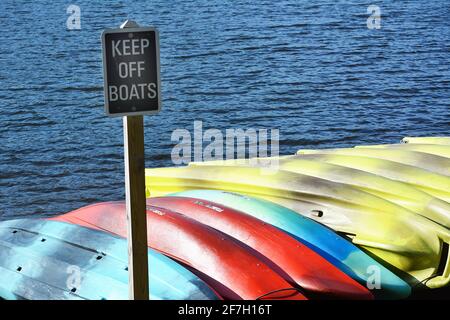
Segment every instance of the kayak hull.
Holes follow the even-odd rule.
[[[372,148],[379,149],[389,149],[410,151],[419,152],[427,154],[435,155],[441,157],[450,158],[450,146],[446,145],[429,144],[409,143],[402,143],[398,144],[374,145],[369,145],[355,146],[355,148],[364,149],[368,149]]]
[[[303,154],[295,156],[289,156],[289,158],[298,158],[338,165],[363,171],[404,183],[412,187],[420,190],[434,197],[450,203],[450,191],[448,187],[450,184],[450,177],[444,175],[438,174],[410,165],[384,159],[380,159],[363,156],[340,155],[334,154]]]
[[[225,299],[257,299],[263,297],[267,299],[287,299],[302,300],[307,299],[302,294],[256,256],[241,243],[225,234],[172,211],[147,205],[148,246],[172,258],[188,267],[198,275]],[[108,202],[85,207],[55,218],[57,220],[99,229],[124,237],[126,236],[126,212],[124,202]]]
[[[446,145],[450,145],[450,137],[405,137],[402,139],[402,143],[407,143],[414,144],[418,143],[419,144],[427,144]]]
[[[449,176],[450,174],[450,159],[445,157],[432,154],[406,150],[397,149],[375,148],[344,148],[340,149],[329,149],[307,150],[300,150],[296,153],[300,155],[307,154],[329,154],[367,157],[377,159],[387,160],[409,165],[429,171],[438,174]]]
[[[384,299],[393,299],[406,298],[411,292],[410,286],[404,281],[348,241],[338,235],[330,229],[293,211],[269,201],[224,191],[214,190],[190,190],[169,195],[180,197],[193,197],[206,200],[225,205],[253,216],[286,232],[325,257],[332,263],[351,277],[365,286],[370,282],[370,269],[376,266],[380,272],[382,289],[375,289],[371,291],[376,297]]]
[[[7,299],[57,300],[66,299],[73,300],[82,299],[128,299],[127,242],[123,239],[98,231],[61,222],[30,219],[0,222],[0,297]],[[201,280],[190,271],[166,257],[149,249],[150,283],[150,295],[152,299],[176,300],[183,299],[218,299],[217,294]],[[169,285],[176,282],[176,286]]]
[[[350,238],[353,243],[367,250],[385,264],[400,272],[409,283],[415,286],[424,283],[430,287],[445,286],[450,280],[449,256],[444,256],[444,245],[450,241],[449,230],[423,217],[390,202],[349,186],[305,175],[279,170],[270,175],[263,174],[260,168],[212,166],[191,166],[187,167],[153,169],[146,169],[146,179],[147,196],[153,197],[181,191],[200,189],[215,189],[244,194],[275,202],[317,221]],[[441,265],[447,266],[442,271]]]
[[[257,251],[269,260],[274,270],[280,269],[280,274],[285,274],[285,279],[305,289],[308,294],[313,294],[319,298],[364,299],[372,299],[373,297],[369,290],[355,281],[308,247],[279,229],[258,219],[244,213],[219,204],[202,199],[172,196],[174,197],[161,197],[148,199],[146,204],[178,212],[199,222],[221,231],[237,239]]]
[[[446,202],[407,184],[374,174],[360,170],[338,165],[317,161],[308,160],[298,157],[280,157],[278,160],[278,167],[282,170],[318,178],[351,186],[368,193],[396,204],[409,210],[425,217],[447,228],[450,228],[450,203]],[[189,166],[214,166],[216,165],[232,167],[246,166],[264,168],[264,161],[252,161],[252,159],[241,159],[237,160],[197,162],[190,163]],[[374,208],[379,208],[376,202]]]

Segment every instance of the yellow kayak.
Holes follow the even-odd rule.
[[[431,154],[447,158],[450,158],[450,145],[425,144],[420,144],[416,143],[412,144],[406,143],[402,143],[398,144],[375,145],[359,146],[355,146],[355,148],[367,148],[390,149],[395,149],[411,151],[415,151],[424,153]]]
[[[391,149],[367,148],[343,148],[341,149],[331,149],[309,150],[299,150],[296,154],[332,154],[337,155],[360,156],[378,159],[388,160],[421,168],[438,174],[449,176],[450,174],[450,159],[440,156],[414,151]]]
[[[450,282],[450,264],[448,254],[440,255],[447,250],[450,239],[450,231],[423,217],[390,202],[351,186],[322,179],[307,175],[280,170],[267,175],[261,168],[234,166],[194,166],[189,167],[146,169],[146,186],[147,196],[160,196],[175,192],[198,189],[208,189],[223,190],[245,194],[266,199],[283,205],[330,227],[340,233],[349,237],[352,242],[363,247],[395,269],[402,272],[410,284],[415,285],[422,283],[431,288],[445,286]]]
[[[332,154],[311,154],[305,155],[301,154],[297,156],[305,159],[329,163],[360,170],[375,174],[381,177],[385,177],[394,180],[405,183],[435,197],[450,203],[450,177],[445,175],[441,175],[416,167],[388,160],[359,156],[355,156]]]
[[[363,171],[355,169],[323,162],[303,159],[301,156],[278,157],[279,168],[283,170],[298,173],[349,185],[399,205],[418,214],[422,215],[450,229],[450,204],[409,185],[377,175]],[[188,164],[191,166],[205,166],[209,165],[236,166],[253,166],[260,167],[264,166],[264,161],[256,161],[253,159],[216,161],[202,162],[195,162]]]
[[[450,145],[450,137],[404,137],[401,142],[415,144],[415,143],[422,144],[429,144],[446,145]]]

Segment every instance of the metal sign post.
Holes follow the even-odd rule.
[[[159,41],[157,29],[151,28],[141,28],[135,22],[127,20],[119,29],[106,29],[102,35],[104,78],[105,104],[105,111],[108,116],[123,116],[126,204],[128,233],[129,293],[130,299],[139,300],[149,300],[148,257],[145,188],[144,134],[143,115],[157,113],[161,107],[159,60]]]

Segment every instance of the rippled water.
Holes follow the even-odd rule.
[[[127,18],[133,18],[143,25],[155,25],[160,29],[162,86],[164,106],[160,115],[146,118],[146,166],[170,166],[171,132],[178,127],[193,130],[193,120],[203,120],[205,128],[280,128],[280,151],[284,154],[293,153],[299,148],[342,146],[367,143],[392,143],[407,135],[450,135],[450,116],[449,61],[450,53],[450,7],[448,1],[376,1],[382,12],[381,30],[369,30],[366,25],[368,1],[243,1],[238,4],[234,1],[74,1],[81,9],[81,30],[66,30],[68,1],[32,1],[0,0],[1,38],[0,49],[0,218],[61,213],[90,203],[124,198],[122,121],[104,116],[100,35],[104,28],[116,27]]]

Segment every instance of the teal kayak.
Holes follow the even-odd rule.
[[[360,249],[327,227],[284,207],[266,200],[259,199],[228,192],[215,190],[190,190],[171,194],[172,196],[197,198],[217,203],[248,214],[285,231],[320,254],[348,275],[362,284],[367,286],[377,298],[386,299],[396,299],[409,297],[412,288],[406,282],[372,258]],[[380,280],[379,286],[372,284],[376,277]]]
[[[88,299],[103,300],[128,299],[128,252],[126,240],[103,232],[61,222],[32,219],[24,219],[0,222],[0,299],[26,299],[35,300]],[[149,250],[149,278],[151,299],[176,300],[190,300],[218,299],[216,293],[199,278],[184,267],[167,257],[153,250]]]

